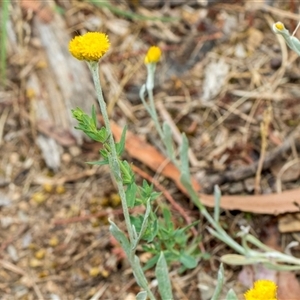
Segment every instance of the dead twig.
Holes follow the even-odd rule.
[[[261,148],[260,157],[258,163],[255,179],[255,194],[259,194],[261,191],[260,185],[261,175],[262,170],[264,161],[266,155],[266,151],[268,142],[267,141],[267,137],[272,116],[272,108],[270,105],[265,111],[263,115],[263,120],[260,125],[261,139]]]

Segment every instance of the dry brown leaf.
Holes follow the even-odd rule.
[[[278,287],[278,300],[298,300],[300,297],[300,286],[295,274],[294,274],[290,272],[279,272],[278,275],[278,279],[277,283]]]
[[[271,171],[273,175],[277,178],[278,178],[283,182],[288,182],[296,180],[300,177],[300,161],[296,161],[291,163],[286,163],[282,162],[282,163],[271,166]]]
[[[279,218],[279,223],[278,227],[280,232],[282,233],[291,232],[295,232],[300,231],[300,213],[295,213],[297,214],[288,214],[284,215]]]

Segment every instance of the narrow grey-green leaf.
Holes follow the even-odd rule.
[[[128,258],[130,255],[130,243],[129,241],[123,232],[119,229],[115,223],[110,220],[109,219],[110,225],[110,231],[112,234],[117,240],[120,244],[123,249],[127,255]]]
[[[171,131],[170,127],[167,122],[164,122],[163,125],[164,143],[167,150],[167,153],[170,159],[173,161],[175,160],[174,148],[173,144],[173,140]]]
[[[214,220],[217,222],[219,222],[220,208],[221,193],[219,188],[216,184],[214,187],[214,198],[215,202],[214,213]]]
[[[129,208],[133,208],[135,204],[136,198],[137,186],[135,182],[129,184],[126,190],[126,201]]]
[[[186,137],[184,133],[182,136],[182,143],[180,149],[180,163],[181,163],[180,167],[181,173],[181,177],[180,179],[182,183],[185,183],[190,184],[190,174],[189,165],[188,152],[189,146],[187,137]]]
[[[226,300],[238,300],[238,298],[235,293],[232,289],[230,289],[227,294],[226,296]]]
[[[118,142],[117,153],[120,156],[123,152],[124,151],[126,138],[127,127],[126,125],[123,129],[120,141]]]
[[[219,268],[218,273],[217,284],[213,295],[211,299],[212,300],[218,300],[222,291],[222,289],[224,281],[224,271],[223,264],[221,264]]]
[[[147,292],[146,291],[143,291],[139,292],[136,296],[136,300],[146,300],[147,298]]]
[[[160,256],[157,263],[155,271],[156,278],[158,282],[158,287],[160,294],[162,300],[173,300],[172,290],[171,283],[169,278],[169,274],[167,265],[163,252],[161,252]]]

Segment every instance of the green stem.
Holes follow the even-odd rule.
[[[245,249],[230,237],[225,230],[221,227],[219,223],[214,220],[209,213],[204,205],[200,202],[198,194],[196,192],[192,186],[191,182],[190,181],[187,185],[185,182],[181,182],[187,190],[189,195],[190,195],[193,202],[198,208],[203,216],[204,216],[209,223],[213,226],[216,231],[223,239],[225,243],[237,252],[241,254],[245,254]]]
[[[147,89],[148,97],[149,97],[149,101],[152,113],[152,118],[155,124],[156,129],[159,134],[160,137],[163,142],[165,138],[164,135],[164,134],[161,128],[160,123],[158,119],[158,115],[157,114],[155,105],[154,100],[153,93],[153,89]]]
[[[89,62],[88,64],[91,71],[93,79],[100,108],[104,122],[108,135],[108,140],[110,148],[111,157],[110,162],[110,166],[114,176],[117,184],[118,190],[121,200],[126,226],[128,231],[129,237],[131,244],[134,240],[133,235],[132,225],[131,227],[130,217],[126,200],[125,190],[123,185],[121,171],[119,163],[119,159],[116,151],[114,138],[112,133],[108,115],[107,110],[106,104],[104,100],[101,86],[99,76],[99,69],[98,62]]]
[[[135,277],[138,278],[142,288],[146,291],[150,300],[156,300],[148,285],[147,280],[138,261],[135,256],[135,249],[133,249],[133,245],[135,245],[135,241],[128,208],[126,199],[126,195],[123,183],[120,162],[116,150],[115,143],[111,129],[106,104],[104,100],[101,86],[99,76],[99,71],[98,62],[89,62],[88,64],[91,71],[101,112],[108,135],[108,141],[110,149],[110,154],[109,161],[110,167],[117,184],[118,190],[121,200],[125,222],[128,231],[131,248],[130,254],[128,258],[133,271]]]
[[[9,16],[9,6],[10,2],[9,0],[7,1],[2,1],[2,7],[1,20],[2,18],[0,37],[1,35],[0,42],[1,40],[0,47],[0,80],[4,86],[6,79],[6,65],[7,51],[6,47],[7,41],[7,28],[6,28]]]

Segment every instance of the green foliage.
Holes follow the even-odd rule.
[[[97,129],[97,120],[95,108],[96,107],[92,106],[92,113],[91,117],[84,112],[79,108],[78,107],[74,110],[72,110],[73,117],[77,120],[79,124],[75,128],[82,131],[93,140],[94,140],[101,143],[105,143],[108,137],[108,135],[105,127],[100,128],[100,130]]]
[[[158,282],[158,286],[162,300],[171,300],[173,299],[172,292],[171,282],[170,282],[168,270],[167,263],[165,259],[164,254],[165,253],[161,252],[158,260],[155,272],[156,277]]]
[[[145,16],[135,13],[131,11],[124,10],[115,6],[108,1],[91,0],[87,0],[96,6],[99,7],[108,9],[115,14],[121,17],[133,20],[149,20],[156,21],[154,20],[165,22],[178,21],[178,18],[170,17],[153,17]]]
[[[141,204],[145,204],[145,199],[150,199],[150,201],[154,201],[155,200],[162,194],[158,192],[155,192],[153,189],[153,185],[151,185],[145,180],[143,180],[143,184],[139,188],[140,197],[136,200],[136,204],[138,205]]]
[[[143,179],[142,185],[138,186],[135,181],[135,177],[130,165],[126,160],[121,160],[120,157],[124,150],[126,137],[126,128],[124,128],[120,141],[111,145],[109,141],[109,134],[105,127],[97,128],[97,119],[94,106],[90,117],[78,107],[71,112],[78,122],[78,126],[76,128],[86,133],[90,138],[103,144],[102,148],[99,152],[102,160],[89,163],[99,165],[109,164],[116,179],[121,181],[125,191],[126,208],[132,208],[138,206],[144,206],[146,209],[146,213],[135,215],[129,215],[130,224],[129,225],[132,231],[132,238],[128,239],[124,233],[112,221],[110,228],[111,232],[121,245],[130,261],[133,266],[137,263],[135,252],[139,242],[145,251],[152,253],[153,257],[145,264],[144,271],[157,265],[156,271],[159,278],[167,278],[168,271],[166,266],[174,262],[183,264],[180,271],[195,268],[201,256],[201,254],[198,248],[199,239],[195,239],[188,245],[191,238],[188,231],[191,227],[196,225],[197,222],[183,228],[175,228],[170,211],[167,207],[163,207],[162,212],[162,218],[158,219],[158,209],[154,210],[154,201],[162,194],[155,191],[152,185]],[[162,299],[170,299],[170,286],[165,283],[159,283],[159,288],[162,295]],[[135,265],[136,270],[135,276],[143,285],[143,280],[136,273],[141,273],[140,265]],[[117,157],[113,157],[112,152],[113,145],[115,148]],[[138,296],[143,299],[144,295],[143,293]],[[118,167],[114,166],[116,163]]]
[[[211,299],[212,300],[216,300],[220,299],[220,296],[222,291],[225,278],[224,277],[224,268],[222,263],[219,268],[218,273],[217,284],[213,295]],[[232,289],[230,289],[227,294],[225,300],[238,300],[238,299],[235,293]]]
[[[147,243],[151,243],[156,236],[157,236],[158,230],[158,226],[157,217],[155,213],[151,212],[148,218],[147,219],[147,223],[145,227],[143,226],[144,220],[144,215],[132,216],[130,218],[132,223],[135,227],[138,233],[142,233],[141,238],[141,240],[143,240],[147,242]],[[144,227],[144,230],[141,229]]]
[[[162,208],[163,217],[158,222],[157,235],[152,244],[146,244],[142,246],[144,250],[153,254],[153,257],[145,264],[144,269],[145,270],[152,268],[157,262],[160,256],[160,253],[163,252],[168,265],[174,262],[178,263],[179,261],[182,265],[181,272],[186,269],[190,269],[195,268],[199,260],[202,255],[197,247],[199,239],[194,240],[188,247],[188,242],[190,238],[189,234],[187,232],[191,227],[196,225],[197,222],[183,228],[175,229],[173,221],[171,219],[171,215],[170,210],[166,207]]]
[[[7,24],[9,16],[9,6],[10,2],[11,1],[7,0],[6,1],[2,1],[1,19],[0,40],[0,68],[1,83],[4,85],[5,84],[6,76],[6,69],[7,49],[6,45],[7,41]]]

